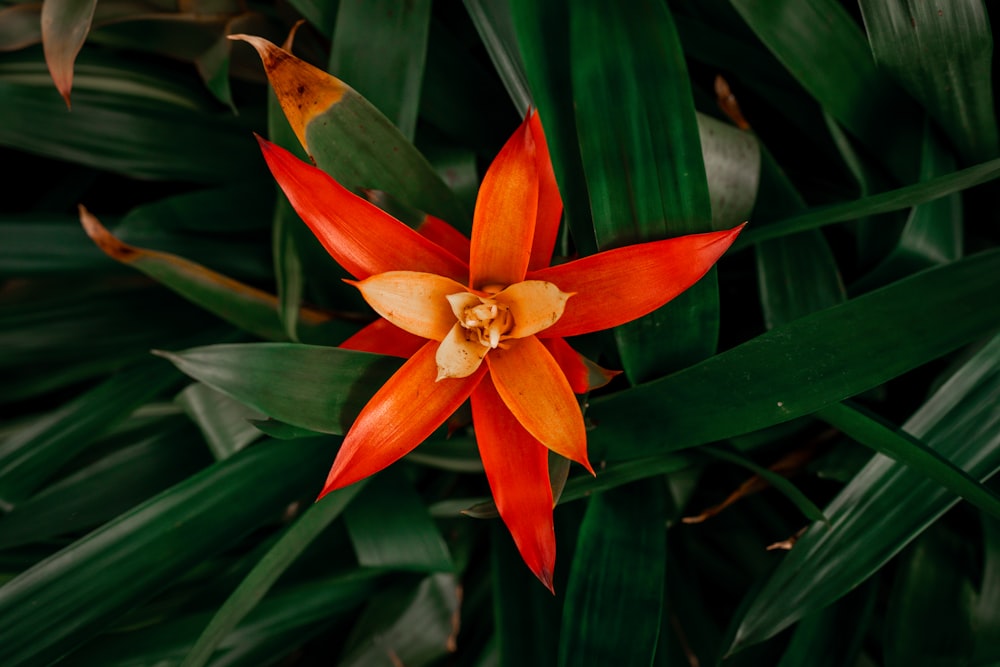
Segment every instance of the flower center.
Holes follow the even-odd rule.
[[[492,299],[477,297],[480,303],[467,305],[462,311],[459,321],[460,325],[468,332],[469,340],[476,339],[483,346],[493,349],[497,348],[500,343],[501,336],[511,331],[514,325],[513,319],[508,306],[498,303]]]

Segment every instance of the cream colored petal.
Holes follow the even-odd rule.
[[[364,298],[375,311],[393,324],[406,331],[425,338],[436,340],[443,340],[456,321],[447,295],[466,289],[462,285],[448,278],[434,274],[406,271],[391,271],[372,276],[360,282],[347,281],[360,290]]]
[[[545,281],[530,280],[512,284],[495,296],[496,302],[509,306],[515,327],[505,337],[522,338],[539,332],[553,325],[563,314],[566,302],[574,294],[562,292],[556,285]]]
[[[461,320],[466,309],[472,307],[479,305],[482,301],[478,296],[466,291],[461,291],[463,292],[450,294],[446,297],[451,307],[454,316],[456,320]]]
[[[438,348],[436,355],[438,370],[437,380],[448,378],[461,378],[469,376],[478,369],[490,348],[479,343],[474,336],[469,340],[467,334],[469,333],[456,322]]]

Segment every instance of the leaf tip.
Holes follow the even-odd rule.
[[[88,236],[106,255],[120,262],[129,262],[136,258],[139,253],[135,248],[120,241],[107,230],[96,217],[80,204],[78,208],[80,222]]]

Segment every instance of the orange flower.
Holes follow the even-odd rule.
[[[549,449],[593,471],[587,459],[585,426],[575,394],[589,390],[587,368],[563,337],[610,328],[642,316],[658,308],[700,279],[733,242],[741,228],[622,247],[549,268],[562,208],[539,118],[533,112],[510,138],[485,175],[476,203],[471,242],[441,220],[430,218],[416,231],[339,185],[334,179],[265,140],[260,141],[267,164],[291,203],[334,259],[358,280],[350,281],[382,318],[346,341],[342,347],[408,357],[407,361],[364,407],[343,441],[321,496],[379,471],[408,453],[442,424],[470,397],[474,427],[487,478],[500,514],[530,570],[551,590],[555,556],[553,501],[548,472]]]

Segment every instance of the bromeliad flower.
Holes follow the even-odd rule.
[[[321,495],[363,479],[403,457],[446,421],[467,399],[471,399],[473,424],[485,472],[499,513],[530,570],[551,590],[555,556],[552,492],[548,472],[549,449],[593,471],[588,461],[584,421],[575,394],[588,391],[588,368],[563,338],[617,326],[647,314],[671,300],[702,277],[733,242],[741,228],[622,247],[550,267],[562,206],[538,114],[532,112],[508,141],[485,174],[476,202],[471,241],[440,220],[430,218],[416,231],[340,185],[330,176],[264,139],[259,140],[269,168],[296,211],[335,260],[358,280],[351,282],[381,318],[342,344],[346,348],[403,356],[409,359],[364,407],[344,439]],[[275,47],[253,37],[257,49]]]

